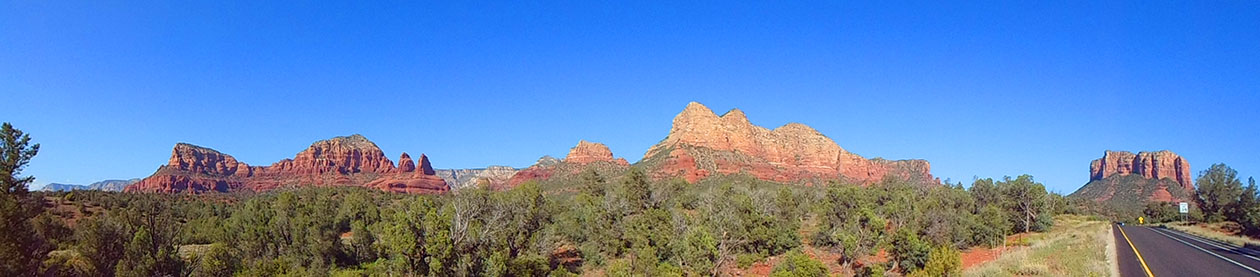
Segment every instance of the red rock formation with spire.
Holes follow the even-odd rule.
[[[393,164],[376,145],[364,137],[358,134],[316,142],[292,159],[285,159],[268,166],[250,166],[230,156],[208,148],[182,143],[176,145],[169,162],[151,176],[126,188],[128,192],[198,193],[212,191],[224,192],[242,189],[261,191],[284,187],[317,186],[369,186],[391,191],[414,193],[439,193],[449,190],[449,186],[442,180],[434,175],[432,167],[417,172],[409,156],[404,153],[400,159],[401,168],[395,168]],[[427,157],[422,154],[422,168],[429,166]]]

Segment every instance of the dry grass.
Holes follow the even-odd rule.
[[[965,271],[963,276],[1110,276],[1115,274],[1113,270],[1114,256],[1113,250],[1114,241],[1109,222],[1093,220],[1083,216],[1062,215],[1055,218],[1055,224],[1049,232],[1028,235],[1029,246],[1005,253],[995,261],[987,263]]]
[[[1202,237],[1240,247],[1245,247],[1249,245],[1254,248],[1260,245],[1260,240],[1238,234],[1241,227],[1232,222],[1208,223],[1200,223],[1172,222],[1158,225]]]

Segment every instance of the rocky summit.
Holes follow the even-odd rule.
[[[794,183],[817,183],[826,180],[842,179],[851,183],[866,184],[877,182],[887,177],[899,178],[914,182],[940,184],[930,173],[930,164],[924,160],[900,160],[868,159],[845,150],[832,140],[810,127],[800,123],[790,123],[772,130],[752,124],[741,110],[734,109],[720,116],[701,104],[692,101],[674,118],[672,128],[665,139],[649,149],[640,163],[650,170],[656,178],[680,177],[694,183],[709,176],[746,173],[763,180]]]
[[[612,153],[606,145],[599,143],[580,140],[577,145],[570,149],[569,153],[564,159],[558,160],[549,156],[545,156],[539,159],[537,163],[518,172],[509,179],[502,188],[511,188],[528,181],[568,180],[575,177],[584,170],[592,170],[604,176],[612,176],[623,172],[629,168],[629,163],[623,158],[614,158]]]
[[[1188,161],[1177,154],[1170,151],[1165,150],[1156,152],[1142,152],[1135,154],[1123,151],[1105,151],[1103,157],[1092,161],[1090,165],[1090,181],[1070,196],[1081,198],[1090,199],[1098,202],[1117,201],[1143,203],[1149,201],[1193,201],[1195,190]]]
[[[222,192],[245,190],[262,191],[284,187],[317,186],[367,186],[389,191],[413,193],[441,193],[450,189],[445,181],[435,175],[426,156],[422,155],[419,168],[411,162],[409,156],[405,152],[400,159],[401,166],[397,168],[376,145],[363,136],[355,134],[316,142],[292,159],[285,159],[268,166],[253,166],[237,161],[234,157],[209,148],[183,143],[176,144],[167,165],[163,165],[152,175],[124,189],[130,192],[194,193],[215,191]]]

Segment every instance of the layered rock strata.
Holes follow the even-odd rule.
[[[712,175],[746,173],[763,180],[782,182],[810,182],[835,179],[842,179],[852,183],[865,184],[877,182],[889,177],[898,178],[918,183],[940,183],[930,174],[930,164],[924,160],[900,160],[868,159],[845,150],[829,138],[810,127],[800,123],[790,123],[772,130],[753,125],[742,111],[734,109],[720,116],[698,103],[692,102],[674,118],[671,130],[665,139],[648,150],[641,162],[651,168],[657,178],[681,177],[690,182],[696,182]]]
[[[400,167],[396,167],[375,144],[358,134],[316,142],[292,159],[285,159],[268,166],[251,166],[213,149],[182,143],[176,145],[167,164],[162,166],[151,176],[126,187],[124,191],[135,192],[182,193],[223,192],[242,190],[262,191],[285,187],[318,186],[367,186],[389,191],[412,193],[441,193],[450,189],[445,181],[435,175],[426,156],[421,155],[421,165],[418,169],[404,152],[400,158]]]

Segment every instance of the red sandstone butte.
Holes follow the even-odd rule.
[[[891,176],[922,183],[940,183],[930,175],[930,164],[924,160],[907,160],[893,161],[881,159],[867,159],[845,150],[829,138],[810,127],[800,123],[790,123],[772,130],[753,125],[742,111],[734,109],[720,116],[699,103],[691,102],[674,118],[671,130],[665,139],[648,150],[643,160],[664,159],[654,171],[656,178],[681,177],[692,183],[713,174],[728,174],[746,172],[760,179],[781,182],[795,182],[816,179],[842,179],[861,184],[874,183]]]
[[[530,180],[546,180],[558,176],[573,176],[587,169],[593,169],[605,175],[627,169],[630,164],[623,158],[614,158],[612,153],[606,145],[599,143],[580,140],[577,145],[570,149],[569,154],[562,160],[546,157],[541,158],[535,165],[519,171],[506,182],[504,188],[511,188]]]
[[[623,158],[614,159],[612,153],[606,145],[599,143],[588,142],[584,140],[580,140],[578,144],[570,150],[569,154],[565,158],[563,162],[573,164],[587,164],[600,161],[615,163],[621,165],[628,165],[628,162]]]
[[[1110,176],[1119,175],[1138,174],[1146,178],[1154,179],[1169,178],[1173,179],[1187,191],[1195,191],[1189,163],[1179,155],[1167,150],[1155,152],[1140,152],[1136,155],[1130,152],[1122,151],[1105,151],[1104,156],[1091,162],[1090,171],[1090,181],[1101,180]]]
[[[401,168],[395,168],[393,164],[375,144],[358,134],[315,142],[292,159],[285,159],[268,166],[250,166],[230,156],[211,149],[184,143],[177,144],[167,165],[162,166],[153,175],[124,189],[129,192],[194,193],[215,191],[224,192],[243,189],[261,191],[285,187],[318,186],[367,186],[389,191],[412,193],[441,193],[449,190],[449,186],[440,178],[435,176],[426,156],[421,156],[422,170],[417,170],[405,152],[400,159]]]

